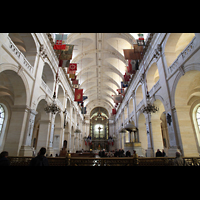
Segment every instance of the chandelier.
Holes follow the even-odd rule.
[[[148,90],[147,92],[147,96],[146,94],[147,100],[147,106],[144,107],[142,111],[144,113],[149,114],[157,112],[159,109],[160,108],[158,108],[153,104],[150,103],[150,97],[148,93]]]
[[[46,112],[46,113],[50,113],[51,112],[53,114],[60,113],[61,111],[59,107],[57,105],[55,100],[56,96],[54,91],[53,100],[53,102],[46,106],[44,109]]]

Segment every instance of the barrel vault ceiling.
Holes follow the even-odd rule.
[[[110,114],[112,109],[115,105],[112,96],[113,95],[117,94],[117,89],[120,88],[122,79],[125,72],[125,67],[127,66],[127,62],[124,58],[123,49],[131,49],[133,44],[136,43],[136,39],[137,34],[123,33],[70,33],[68,36],[67,43],[75,45],[72,57],[71,63],[78,63],[77,72],[77,78],[80,84],[79,88],[83,89],[84,95],[89,97],[84,102],[84,104],[87,108],[87,115],[96,107],[102,107],[107,109]]]

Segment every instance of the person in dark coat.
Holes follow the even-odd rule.
[[[99,154],[99,156],[102,157],[102,151],[100,149]]]
[[[118,152],[119,157],[122,157],[122,150],[120,148]]]
[[[166,154],[163,148],[162,152],[162,156],[165,157],[166,157]]]
[[[106,157],[105,150],[106,149],[103,149],[101,157]]]
[[[158,149],[157,148],[156,157],[163,157],[162,154],[162,152]]]
[[[119,149],[117,149],[114,154],[114,157],[119,157]]]
[[[48,159],[44,156],[46,152],[46,148],[42,147],[39,152],[37,157],[33,158],[30,163],[30,166],[49,166]]]
[[[10,164],[10,162],[7,157],[8,157],[8,152],[7,151],[3,151],[2,153],[1,151],[0,158],[0,166],[9,166]]]
[[[126,157],[131,157],[131,154],[129,150],[127,151],[126,152]]]

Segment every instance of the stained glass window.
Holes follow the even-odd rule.
[[[200,106],[199,106],[196,113],[197,125],[198,123],[199,130],[200,132]]]
[[[1,134],[4,121],[5,117],[5,111],[2,105],[0,103],[0,134]]]

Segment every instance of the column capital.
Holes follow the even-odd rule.
[[[34,115],[37,115],[38,113],[36,110],[32,109],[30,109],[30,113]]]

